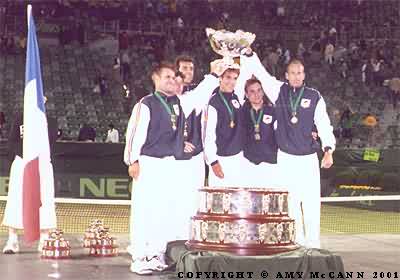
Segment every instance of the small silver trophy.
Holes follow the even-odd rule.
[[[206,33],[212,48],[215,52],[223,56],[223,58],[227,64],[234,64],[233,58],[240,56],[242,50],[249,47],[255,41],[256,35],[252,33],[238,30],[234,33],[223,29],[221,30],[215,30],[211,28],[206,28]]]

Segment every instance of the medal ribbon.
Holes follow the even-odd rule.
[[[154,94],[159,100],[167,112],[170,116],[171,118],[171,122],[174,118],[176,121],[176,116],[172,106],[172,104],[168,104],[164,99],[159,92],[156,91]]]
[[[296,115],[298,106],[302,97],[304,93],[304,86],[303,86],[300,91],[298,95],[296,96],[298,97],[294,96],[293,97],[294,91],[290,90],[289,93],[290,106],[293,117],[294,116]]]
[[[234,110],[230,105],[222,93],[219,90],[219,94],[224,103],[226,108],[227,108],[230,118],[231,122],[235,121],[234,120]]]
[[[259,128],[259,125],[261,121],[262,115],[263,117],[263,112],[262,107],[259,111],[258,116],[256,121],[255,114],[255,110],[252,108],[250,111],[251,118],[254,126],[256,130],[257,125]],[[255,131],[258,132],[260,131]]]

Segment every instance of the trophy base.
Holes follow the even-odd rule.
[[[192,240],[185,243],[188,250],[213,251],[226,252],[242,256],[249,256],[272,255],[292,251],[297,249],[300,247],[297,245],[281,245],[283,246],[275,245],[246,245],[242,246],[242,245],[223,244],[223,243],[219,244],[204,242],[192,241]]]
[[[94,246],[91,246],[89,249],[89,256],[98,257],[114,257],[118,255],[118,248],[117,246],[107,245],[98,245]]]
[[[67,259],[71,258],[71,256],[70,247],[57,247],[51,246],[53,247],[45,246],[44,246],[42,250],[42,253],[41,258],[44,259]]]

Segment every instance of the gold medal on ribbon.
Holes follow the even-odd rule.
[[[183,134],[186,139],[188,137],[188,133],[187,128],[188,130],[188,125],[186,121],[185,120],[184,129],[184,133]]]
[[[176,115],[171,115],[171,117],[172,129],[175,130],[177,129],[176,122]]]
[[[233,120],[230,121],[230,126],[229,124],[230,128],[234,128],[235,126],[235,124]]]
[[[156,96],[161,103],[163,107],[164,107],[166,111],[170,116],[170,117],[172,128],[175,131],[177,128],[177,116],[174,111],[176,109],[174,109],[172,104],[168,104],[168,102],[161,97],[160,92],[155,91],[154,95]]]
[[[264,110],[262,108],[258,110],[258,115],[257,120],[255,114],[257,113],[255,109],[251,108],[250,110],[250,114],[254,129],[254,138],[256,141],[260,141],[261,139],[260,129],[260,125]]]
[[[299,120],[297,116],[297,109],[301,99],[304,93],[304,85],[299,91],[299,92],[296,97],[295,94],[294,89],[289,91],[289,95],[290,107],[292,112],[292,116],[290,120],[291,123],[293,124],[297,124]]]

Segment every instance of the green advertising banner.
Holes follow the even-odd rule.
[[[131,181],[127,174],[127,166],[122,162],[124,145],[120,144],[64,142],[56,142],[53,164],[54,168],[56,197],[78,198],[113,199],[130,199]],[[341,191],[339,186],[349,186],[358,191],[360,186],[374,190],[373,195],[379,195],[387,193],[400,194],[400,150],[391,149],[385,150],[364,149],[352,150],[339,150],[334,152],[334,166],[329,169],[321,169],[321,196],[347,196],[348,192]],[[0,196],[6,196],[8,188],[8,177],[12,159],[9,157],[7,147],[4,142],[0,142]]]

